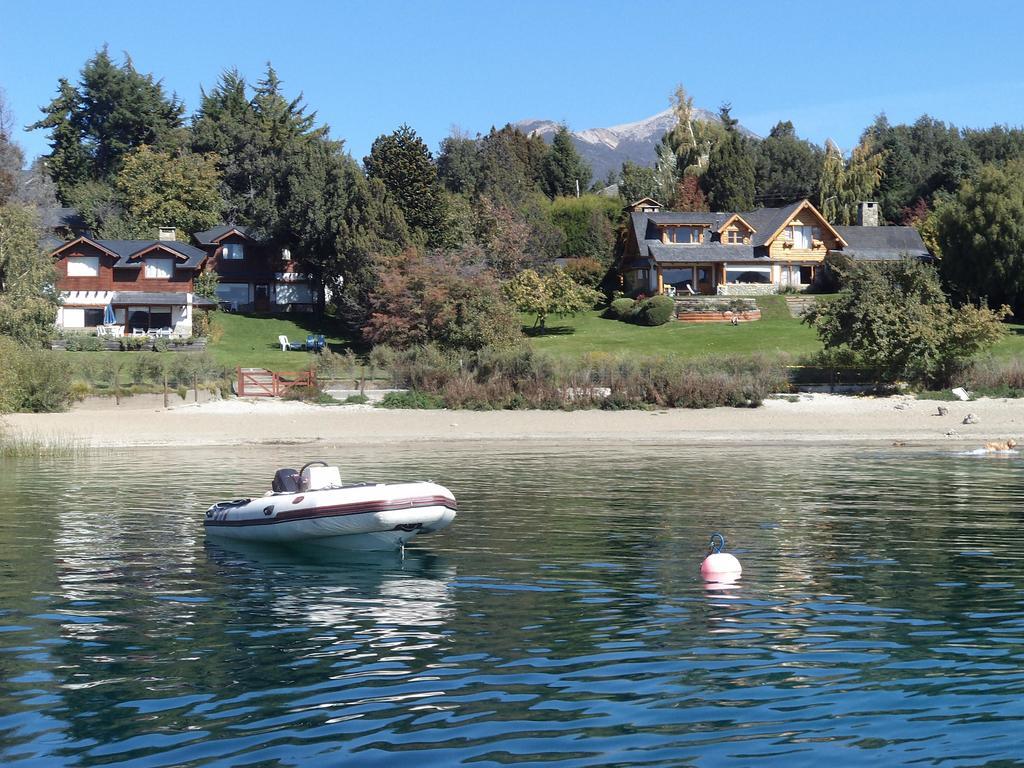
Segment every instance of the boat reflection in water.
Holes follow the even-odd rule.
[[[349,551],[305,546],[300,550],[285,547],[244,542],[207,542],[206,549],[210,563],[250,591],[257,587],[263,610],[282,621],[309,627],[329,627],[337,631],[346,626],[365,629],[368,623],[377,628],[375,635],[400,634],[408,640],[411,629],[415,632],[417,643],[430,643],[439,637],[444,625],[453,616],[452,584],[456,575],[455,567],[434,554],[407,551],[403,557],[399,552]]]

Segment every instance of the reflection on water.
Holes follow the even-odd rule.
[[[420,538],[404,559],[392,553],[330,555],[206,543],[201,512],[212,500],[252,493],[265,486],[274,469],[306,458],[280,449],[234,449],[229,461],[217,450],[107,453],[69,460],[0,462],[0,752],[3,765],[393,765],[407,751],[426,764],[541,762],[563,765],[882,764],[978,765],[1024,759],[1016,734],[1024,715],[1024,537],[1019,500],[1024,459],[931,452],[655,446],[609,449],[509,445],[439,451],[426,446],[338,459],[353,479],[433,478],[454,489],[460,501],[460,518],[446,533]],[[705,585],[696,571],[712,530],[724,531],[744,570],[738,584]]]

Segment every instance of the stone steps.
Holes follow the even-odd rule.
[[[814,305],[816,301],[815,297],[799,296],[786,296],[785,298],[788,309],[792,317],[799,319],[805,311]]]

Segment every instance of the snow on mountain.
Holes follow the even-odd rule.
[[[603,180],[612,172],[618,172],[624,162],[628,161],[645,166],[652,166],[656,158],[656,148],[664,134],[674,126],[676,121],[674,111],[670,108],[645,119],[605,128],[592,128],[579,131],[571,131],[577,151],[591,166],[594,180]],[[539,135],[550,143],[561,124],[550,120],[524,120],[512,124],[525,133]],[[695,108],[694,115],[697,120],[719,121],[718,115],[703,109]],[[753,136],[751,132],[739,126],[743,132]]]

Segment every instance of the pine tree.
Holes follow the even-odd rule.
[[[150,75],[138,73],[129,57],[119,66],[112,60],[105,47],[83,66],[78,87],[73,86],[65,79],[60,79],[57,97],[43,109],[44,117],[32,125],[29,129],[49,129],[51,148],[47,161],[62,200],[69,200],[75,186],[88,181],[110,182],[119,169],[125,155],[131,150],[144,144],[163,150],[178,148],[184,140],[182,103],[173,94],[168,98],[161,84]]]
[[[724,139],[712,149],[707,170],[701,177],[702,187],[712,210],[723,211],[746,211],[754,208],[755,181],[753,160],[748,140],[740,134],[737,128],[738,121],[730,116],[730,105],[725,105],[719,110],[725,133]]]
[[[398,204],[408,225],[414,230],[422,233],[428,246],[437,246],[443,241],[444,199],[431,153],[413,129],[404,124],[390,134],[380,136],[373,142],[370,153],[364,160],[364,166],[369,179],[379,179]]]
[[[785,120],[773,127],[768,137],[757,143],[755,172],[757,201],[764,206],[780,206],[805,198],[816,200],[821,177],[824,154],[820,148],[809,142],[798,138],[791,122]]]
[[[79,115],[79,94],[66,78],[60,78],[58,94],[48,106],[42,108],[45,117],[30,126],[30,130],[49,128],[51,152],[44,160],[57,187],[58,195],[62,201],[68,202],[72,188],[91,178],[89,157],[83,142],[83,131]]]
[[[543,167],[544,192],[551,197],[576,195],[580,189],[585,191],[589,185],[592,173],[589,166],[580,156],[573,143],[571,134],[565,126],[560,126],[554,137]]]

